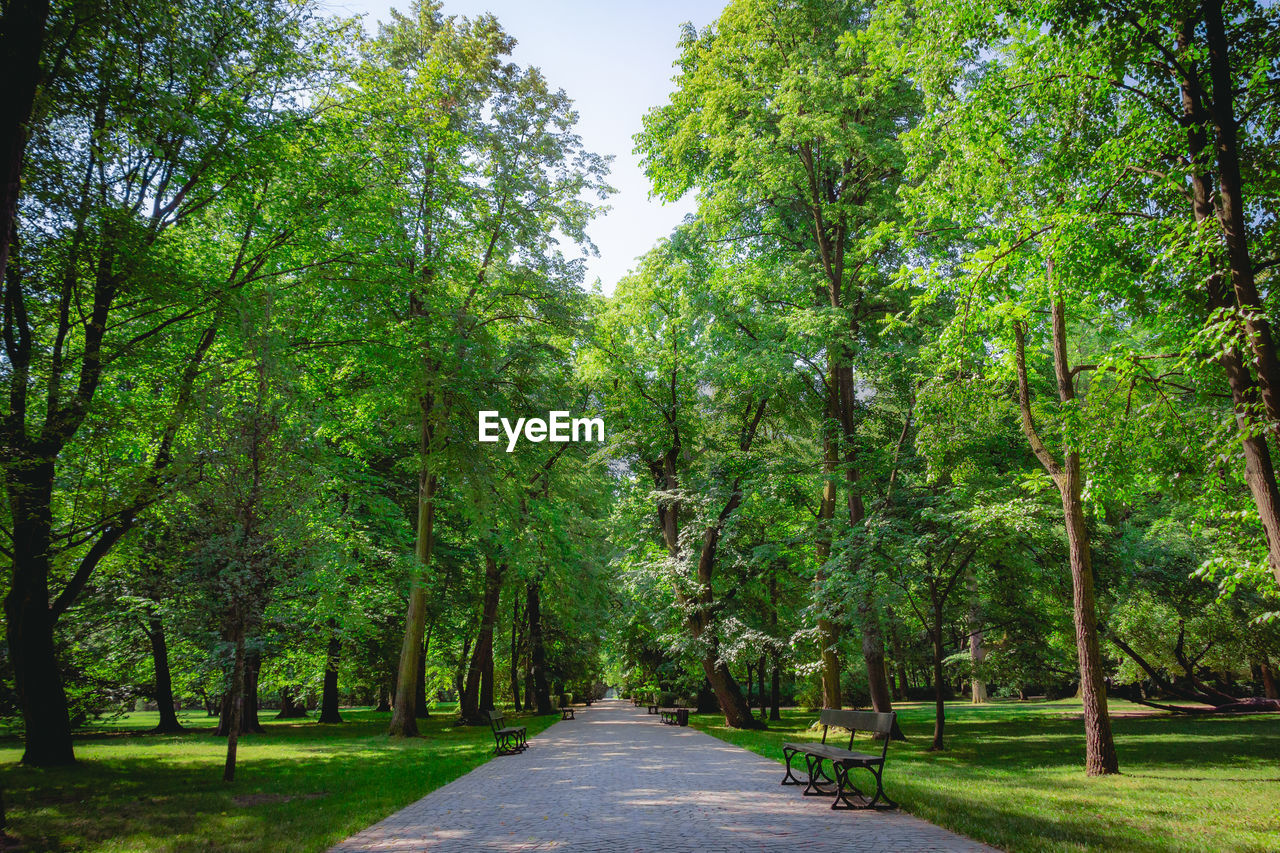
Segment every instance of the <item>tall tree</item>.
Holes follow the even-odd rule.
[[[53,640],[55,624],[76,600],[100,561],[134,524],[140,511],[162,495],[170,481],[175,445],[231,294],[253,281],[283,274],[279,253],[309,231],[328,194],[308,181],[278,182],[278,172],[297,164],[281,151],[302,129],[296,120],[308,111],[286,93],[313,85],[316,54],[308,46],[315,33],[306,8],[265,1],[227,9],[221,4],[59,6],[42,47],[37,30],[19,32],[40,10],[24,2],[5,15],[6,63],[16,62],[18,103],[37,74],[43,80],[40,107],[24,120],[20,102],[4,127],[7,147],[28,135],[26,151],[13,146],[6,167],[5,296],[3,314],[6,395],[0,427],[0,454],[13,541],[6,627],[26,729],[26,761],[39,766],[73,761],[69,723]],[[60,514],[60,497],[94,467],[79,449],[101,423],[116,443],[140,446],[145,459],[110,472],[110,487],[70,504],[100,512],[73,520]],[[114,410],[103,401],[132,389],[151,388],[151,397]],[[44,47],[39,72],[27,66],[28,52]],[[17,197],[11,170],[22,167]]]
[[[824,595],[824,576],[831,570],[832,543],[839,535],[834,523],[843,496],[844,526],[857,527],[865,521],[865,493],[877,486],[863,481],[868,466],[857,438],[860,410],[858,368],[878,362],[868,345],[872,319],[892,305],[883,268],[893,255],[882,224],[897,217],[895,193],[903,164],[896,139],[918,109],[913,88],[877,64],[865,33],[873,6],[859,2],[822,3],[739,0],[728,7],[716,25],[701,33],[688,29],[681,40],[680,72],[671,103],[648,113],[638,143],[654,186],[664,197],[677,198],[696,186],[701,192],[703,217],[736,238],[788,260],[807,294],[777,294],[780,302],[807,307],[813,343],[804,355],[818,375],[823,475],[816,534],[818,638],[822,661],[824,706],[841,706],[838,650],[840,613]],[[877,599],[870,593],[858,603],[863,629],[862,649],[875,709],[890,710]],[[840,571],[869,571],[856,563],[841,566]]]

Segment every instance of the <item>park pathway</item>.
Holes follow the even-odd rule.
[[[608,700],[581,711],[575,720],[558,722],[534,738],[524,754],[496,758],[336,846],[330,853],[409,853],[415,851],[553,851],[639,853],[725,853],[743,851],[874,853],[881,851],[992,851],[987,847],[899,811],[831,811],[828,798],[803,797],[797,787],[781,787],[782,765],[689,728],[668,727],[628,702]],[[893,794],[892,748],[886,788]]]

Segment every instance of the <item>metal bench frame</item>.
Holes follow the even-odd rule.
[[[504,715],[502,711],[490,710],[487,714],[495,739],[495,755],[509,755],[521,753],[527,748],[527,728],[523,726],[504,727]]]
[[[819,744],[789,743],[782,745],[786,769],[781,785],[805,785],[803,794],[807,796],[835,795],[831,809],[896,808],[897,804],[888,797],[883,788],[882,778],[889,740],[896,720],[896,712],[885,713],[822,709],[818,722],[823,726],[822,740]],[[884,742],[879,756],[852,751],[856,731],[863,731],[879,737]],[[874,777],[876,786],[874,794],[870,799],[850,779],[850,771],[858,768],[866,769]],[[829,727],[846,728],[850,734],[847,749],[826,743]],[[802,781],[793,774],[792,761],[798,755],[804,755],[808,780]],[[823,767],[823,761],[830,763],[833,774],[828,774]],[[859,802],[854,802],[850,796],[858,798]]]
[[[670,725],[688,725],[688,708],[670,707],[667,708],[659,708],[658,711],[662,723]]]
[[[562,715],[562,720],[571,720],[575,719],[575,709],[570,706],[563,706],[559,709]]]

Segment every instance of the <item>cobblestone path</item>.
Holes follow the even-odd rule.
[[[524,754],[495,758],[335,847],[331,853],[365,851],[553,851],[637,853],[724,853],[746,851],[871,853],[881,851],[992,851],[985,846],[898,811],[832,811],[826,797],[803,797],[797,787],[781,787],[782,765],[689,728],[660,725],[658,718],[617,699],[582,710],[575,720],[558,722],[531,740]],[[886,788],[893,794],[892,747]]]

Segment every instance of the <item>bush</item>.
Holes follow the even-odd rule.
[[[669,691],[664,691],[658,694],[658,704],[663,707],[670,707],[675,705],[681,700],[677,693]]]

